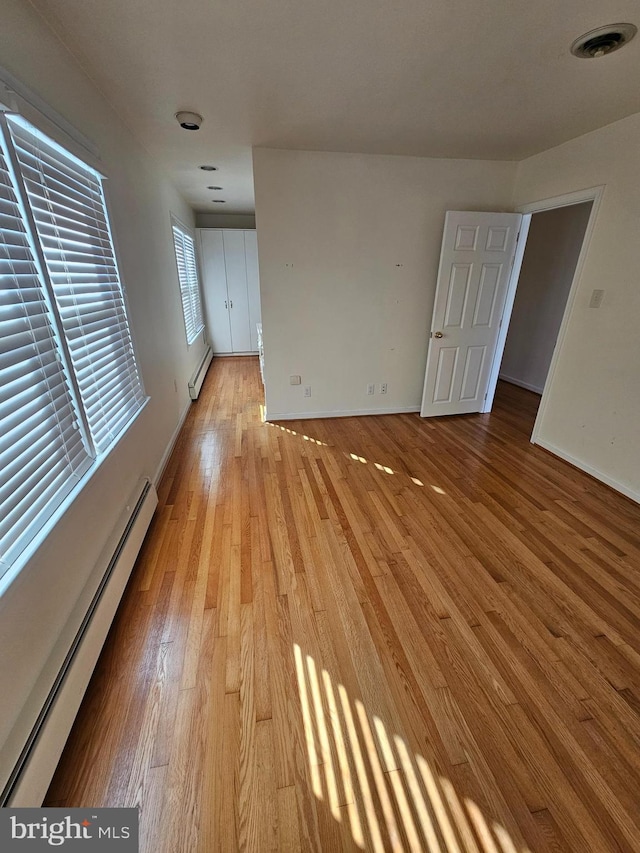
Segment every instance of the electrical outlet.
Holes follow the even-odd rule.
[[[370,382],[367,386],[367,395],[374,395],[375,393],[375,384]]]
[[[305,386],[304,389],[304,397],[309,398],[307,397],[311,397],[311,386]]]
[[[290,375],[289,379],[290,385],[300,385],[301,383],[301,376],[299,375]]]
[[[604,289],[594,289],[590,300],[589,307],[594,308],[599,308],[602,303],[604,295]]]
[[[387,394],[387,384],[388,383],[384,382],[380,384],[380,393],[383,394]]]

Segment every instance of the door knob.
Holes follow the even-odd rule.
[[[442,338],[443,338],[443,332],[441,331],[438,331],[434,332],[434,337],[439,339]]]

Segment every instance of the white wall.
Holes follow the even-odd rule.
[[[271,418],[357,412],[419,410],[444,217],[447,209],[506,210],[510,208],[516,165],[508,163],[254,149],[254,171],[264,345],[267,413]],[[301,374],[302,386],[289,386],[289,374]],[[376,396],[366,395],[367,383],[376,383]],[[386,397],[378,393],[380,382],[389,384]],[[303,386],[311,385],[312,397],[303,398]]]
[[[60,662],[61,650],[77,629],[84,603],[90,599],[98,579],[92,575],[93,567],[129,495],[142,476],[154,476],[188,402],[187,381],[203,352],[203,340],[187,349],[170,230],[170,210],[187,223],[194,224],[194,216],[132,136],[30,4],[17,0],[5,0],[0,38],[0,56],[5,67],[98,145],[108,179],[106,190],[145,387],[152,400],[130,430],[111,453],[41,547],[0,598],[0,783],[4,781]]]
[[[542,394],[552,357],[592,206],[589,202],[540,212],[533,215],[528,234],[525,252],[500,370],[500,377]]]
[[[520,205],[599,185],[606,185],[563,341],[559,341],[559,358],[545,394],[546,404],[539,416],[538,442],[640,501],[640,291],[640,232],[640,113],[613,124],[519,163],[514,200]],[[588,307],[593,288],[605,289],[603,304],[598,310]]]
[[[243,214],[228,214],[224,215],[203,213],[196,213],[195,217],[196,221],[196,227],[201,228],[222,228],[255,229],[255,215]]]

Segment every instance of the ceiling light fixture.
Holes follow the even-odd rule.
[[[219,168],[211,165],[202,165],[198,167],[204,171],[215,171]]]
[[[617,23],[595,29],[584,34],[575,40],[571,46],[571,53],[578,58],[598,58],[618,50],[630,41],[637,34],[637,27],[629,23]]]
[[[187,111],[180,111],[175,114],[175,118],[183,129],[192,131],[199,130],[203,122],[203,117],[199,114]]]

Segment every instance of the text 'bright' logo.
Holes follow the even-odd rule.
[[[67,841],[99,839],[129,839],[131,834],[128,826],[94,826],[93,822],[86,819],[80,822],[74,820],[68,815],[58,821],[50,821],[45,815],[37,822],[22,822],[14,815],[10,816],[11,839],[16,841],[27,840],[45,841],[51,846],[61,846]]]
[[[45,840],[52,846],[59,846],[72,839],[90,840],[94,836],[88,831],[92,823],[86,819],[80,823],[72,821],[71,817],[67,816],[61,821],[51,822],[44,816],[40,822],[22,823],[13,814],[10,819],[11,823],[11,840]]]

